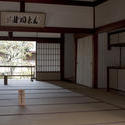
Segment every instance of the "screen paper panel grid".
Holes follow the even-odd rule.
[[[37,72],[60,72],[60,43],[37,43]]]

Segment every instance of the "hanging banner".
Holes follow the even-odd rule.
[[[1,26],[10,26],[14,27],[12,26],[17,27],[35,27],[39,28],[38,27],[40,28],[45,26],[45,14],[43,13],[30,13],[14,12],[1,12],[1,20],[0,22]]]

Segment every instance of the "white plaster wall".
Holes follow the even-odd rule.
[[[119,66],[119,54],[120,56],[119,48],[113,47],[115,48],[113,48],[109,51],[107,48],[107,33],[103,33],[99,34],[98,49],[98,78],[99,88],[106,88],[107,86],[107,66]]]
[[[85,28],[93,28],[93,8],[91,7],[83,7],[77,6],[59,5],[54,5],[44,4],[30,3],[26,3],[26,12],[42,12],[46,13],[46,26],[51,27],[64,27]],[[8,2],[0,1],[0,11],[14,11],[19,12],[20,10],[20,3],[18,2]]]
[[[93,71],[93,49],[92,36],[87,36],[89,37],[86,37],[78,39],[77,58],[77,83],[85,86],[92,87],[92,81],[93,75],[92,77]]]
[[[75,77],[75,48],[74,35],[72,34],[65,34],[65,38],[64,51],[64,78],[70,80],[74,81]]]
[[[108,0],[108,1],[96,7],[96,27],[97,27],[108,24],[122,20],[124,20],[125,18],[125,0]]]
[[[0,11],[20,11],[20,3],[18,2],[8,2],[0,1]]]
[[[42,12],[46,13],[46,26],[51,27],[66,27],[83,28],[92,28],[93,26],[93,8],[91,7],[82,7],[74,6],[58,5],[41,4],[31,3],[26,3],[26,12]]]
[[[26,12],[42,12],[46,13],[46,26],[51,27],[65,27],[84,28],[93,28],[93,8],[91,7],[70,6],[66,5],[54,5],[44,4],[30,3],[26,3]],[[96,7],[96,27],[98,27],[104,25],[122,20],[124,20],[125,18],[125,9],[124,4],[125,6],[125,0],[108,0],[108,1]],[[20,3],[18,2],[8,2],[0,1],[0,11],[20,11]]]
[[[0,36],[8,36],[8,32],[2,31],[0,31]]]
[[[61,34],[59,33],[45,33],[31,32],[13,32],[13,36],[16,37],[33,37],[46,38],[60,38],[61,36]]]

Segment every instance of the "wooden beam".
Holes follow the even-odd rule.
[[[12,31],[10,32],[14,31],[17,32],[15,31],[26,32],[43,32],[58,33],[82,33],[91,34],[95,31],[93,29],[89,28],[72,28],[58,27],[51,27],[37,28],[31,28],[17,27],[12,27],[0,26],[0,31]]]
[[[75,38],[75,42],[74,40],[75,44],[75,82],[77,85],[77,63],[78,65],[77,61],[77,57],[78,51],[77,53],[78,49],[78,41],[77,43],[78,39],[79,38]]]
[[[22,0],[20,2],[20,12],[25,12],[25,2],[26,1]]]
[[[63,5],[67,5],[80,6],[87,6],[92,7],[93,6],[93,2],[85,1],[80,1],[66,0],[26,0],[26,2],[30,2],[34,3],[38,2],[37,3],[52,4],[56,4]]]
[[[60,62],[61,68],[60,66],[61,70],[61,80],[64,80],[64,46],[65,42],[64,38],[64,34],[61,34],[61,39],[60,50],[61,48],[60,53]]]
[[[107,0],[98,0],[94,2],[88,1],[82,1],[78,0],[80,1],[75,0],[77,1],[73,0],[24,0],[24,2],[35,3],[51,4],[65,5],[80,6],[84,6],[93,7],[98,5],[101,4]],[[22,0],[0,0],[1,1],[15,2],[19,2]]]
[[[84,38],[82,37],[86,37],[91,34],[79,33],[75,33],[74,36],[75,39]]]
[[[52,40],[56,43],[58,43],[60,39],[61,38],[43,38],[29,37],[9,37],[5,36],[7,37],[3,36],[0,36],[0,40],[7,40],[20,41],[35,41],[39,42],[43,41],[41,42],[45,41],[43,42],[48,43],[48,40],[52,41],[50,40]]]
[[[98,88],[98,33],[95,33],[93,36],[93,46],[94,50],[92,51],[94,51],[93,58],[93,63],[94,61],[93,68],[93,88]]]
[[[93,36],[93,88],[98,88],[98,33],[94,33]],[[96,27],[95,13],[95,7],[93,7],[93,24],[94,32]]]
[[[94,6],[97,6],[109,0],[97,0],[94,2]]]
[[[79,1],[65,0],[25,0],[25,2],[33,3],[37,3],[50,4],[54,4],[63,5],[67,5],[80,6],[86,6],[93,7],[94,6],[94,2],[86,1]],[[20,0],[0,0],[1,1],[15,2],[20,2]]]
[[[125,28],[125,20],[121,20],[121,21],[116,22],[105,25],[97,28],[96,29],[95,31],[99,33],[102,32],[109,32],[116,29]]]

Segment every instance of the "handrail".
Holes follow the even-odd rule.
[[[30,69],[30,73],[27,74],[23,74],[21,75],[22,72],[18,72],[20,74],[15,74],[16,73],[17,73],[16,71],[14,74],[13,73],[12,75],[10,71],[7,75],[8,76],[31,76],[31,78],[32,80],[35,76],[35,67],[37,66],[4,66],[0,65],[0,68],[6,68],[4,69],[8,68],[6,69],[10,68],[8,69],[15,68],[25,68]],[[0,75],[0,76],[4,76],[4,75]],[[2,73],[4,74],[4,72]]]
[[[20,68],[24,67],[22,68],[29,67],[36,67],[34,66],[0,66],[1,67],[22,67]]]

